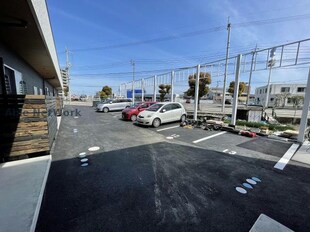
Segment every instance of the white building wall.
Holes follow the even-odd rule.
[[[305,94],[305,92],[298,92],[298,88],[305,88],[306,86],[306,84],[271,84],[270,87],[269,106],[273,106],[275,102],[276,96],[280,94],[283,94],[282,89],[283,88],[289,88],[289,92],[287,92],[290,96],[287,97],[289,98],[292,96],[304,96]],[[267,88],[267,86],[262,86],[255,89],[255,102],[258,104],[264,104],[266,100]],[[288,99],[285,100],[285,105],[290,105],[292,104],[288,103],[287,102]]]

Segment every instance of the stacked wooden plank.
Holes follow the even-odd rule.
[[[57,124],[55,111],[56,113],[55,101],[52,97],[48,97],[41,95],[0,95],[0,154],[1,160],[8,160],[13,157],[20,156],[25,156],[36,153],[49,152],[56,133]]]

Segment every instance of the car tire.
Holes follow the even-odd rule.
[[[162,121],[158,118],[155,118],[152,123],[153,127],[156,128],[160,126],[161,122]]]
[[[184,113],[181,117],[180,122],[182,122],[186,121],[186,115]]]
[[[127,105],[125,108],[128,108],[131,107]]]
[[[130,118],[132,122],[133,120],[133,122],[137,120],[137,115],[134,115],[134,113]]]
[[[109,111],[110,110],[106,107],[104,107],[103,110],[104,113],[108,113]]]

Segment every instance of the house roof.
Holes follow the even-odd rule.
[[[10,0],[6,1],[0,1],[0,39],[7,47],[11,49],[43,77],[49,83],[56,88],[62,88],[62,83],[59,65],[55,47],[47,8],[45,0]]]

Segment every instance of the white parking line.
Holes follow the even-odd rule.
[[[217,136],[221,135],[226,133],[226,131],[224,131],[213,135],[202,138],[198,140],[193,141],[193,143],[198,143],[202,141],[204,141]]]
[[[281,170],[285,169],[284,168],[290,160],[295,153],[299,146],[299,144],[295,144],[297,143],[291,145],[291,146],[279,161],[275,164],[274,168]]]
[[[157,130],[158,132],[161,131],[167,130],[175,128],[180,127],[179,124],[178,126],[174,126],[161,129]]]

